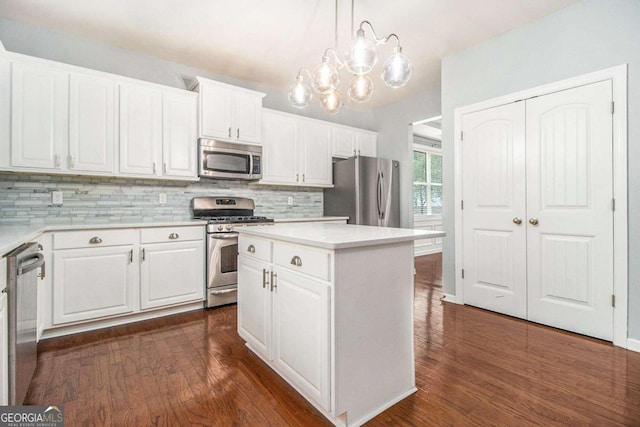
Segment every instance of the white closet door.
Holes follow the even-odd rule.
[[[528,306],[529,320],[599,338],[609,340],[613,339],[613,309],[610,302],[613,291],[612,132],[612,117],[611,113],[612,91],[611,81],[605,81],[528,100],[526,105],[527,139],[527,206]]]
[[[463,196],[463,223],[464,303],[526,319],[526,257],[525,154],[524,101],[464,115],[463,120],[462,162]]]

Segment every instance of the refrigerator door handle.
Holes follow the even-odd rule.
[[[381,194],[382,190],[381,183],[381,174],[379,171],[377,174],[377,188],[376,195],[378,219],[381,219]]]
[[[384,199],[385,193],[385,189],[384,176],[383,172],[380,172],[380,192],[381,196],[380,198],[381,202],[380,215],[380,219],[384,221],[386,214],[386,202]]]

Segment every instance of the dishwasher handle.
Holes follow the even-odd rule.
[[[22,275],[30,272],[38,268],[43,267],[45,262],[43,253],[36,253],[31,256],[21,261],[17,268],[17,275]]]

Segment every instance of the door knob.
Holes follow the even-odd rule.
[[[529,222],[530,224],[535,226],[538,225],[538,219],[533,217],[529,219]]]
[[[512,221],[516,224],[519,225],[522,223],[522,219],[518,217],[514,217]]]

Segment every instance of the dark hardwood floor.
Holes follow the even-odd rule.
[[[442,302],[440,254],[417,258],[415,319],[416,377],[418,391],[370,421],[368,426],[525,426],[640,425],[640,354],[614,347],[609,343],[572,334],[474,308]],[[25,403],[43,405],[64,404],[67,425],[160,426],[196,425],[235,426],[318,426],[331,425],[318,412],[246,348],[236,332],[236,307],[229,306],[209,311],[202,311],[41,342],[38,368]]]

